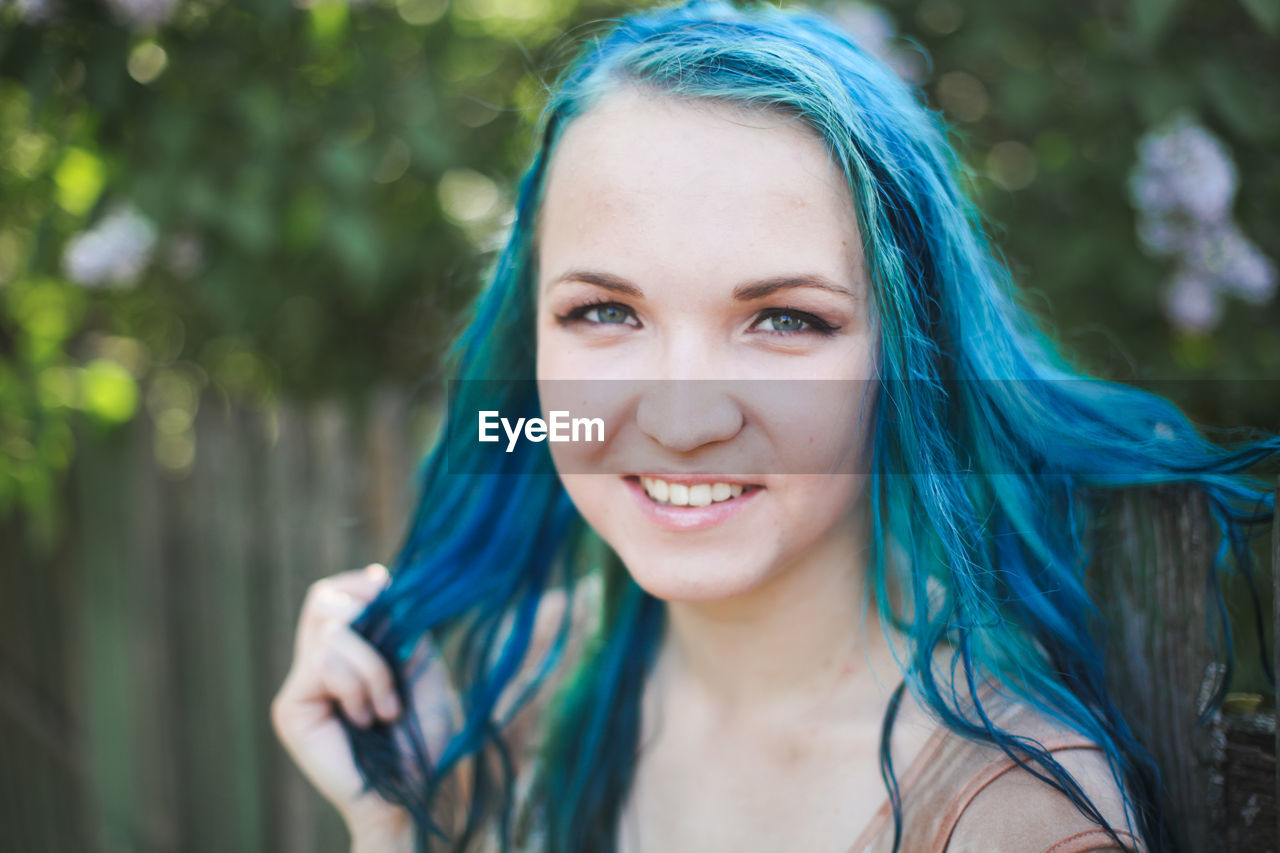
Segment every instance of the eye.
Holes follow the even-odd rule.
[[[591,325],[628,325],[639,328],[639,322],[630,308],[620,303],[607,301],[590,303],[573,308],[565,314],[556,316],[559,324],[566,325],[578,322],[584,322]]]
[[[626,309],[618,305],[598,305],[590,308],[581,315],[584,319],[588,319],[592,322],[607,324],[622,324],[627,322],[631,315]]]
[[[762,318],[762,325],[767,326],[769,331],[782,332],[798,332],[808,327],[806,321],[795,313],[777,313],[766,317]]]
[[[752,328],[758,328],[766,333],[787,335],[807,332],[830,335],[840,328],[808,313],[784,308],[768,309],[760,314]]]

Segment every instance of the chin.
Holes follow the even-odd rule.
[[[769,585],[803,564],[831,550],[831,545],[842,538],[842,511],[852,496],[853,479],[845,477],[789,477],[737,482],[710,505],[684,507],[652,498],[652,480],[646,485],[646,475],[615,476],[571,473],[562,477],[566,490],[584,519],[616,553],[636,583],[651,595],[668,602],[708,603],[741,598]],[[666,475],[673,480],[697,481],[715,478]]]
[[[770,576],[769,565],[749,565],[726,557],[724,553],[702,556],[673,553],[669,551],[655,549],[643,554],[630,555],[619,551],[620,557],[634,581],[649,594],[668,602],[708,603],[733,599],[746,594],[763,585]]]

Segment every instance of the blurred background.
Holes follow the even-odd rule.
[[[414,470],[439,415],[439,359],[458,330],[503,232],[546,88],[584,40],[634,3],[576,0],[0,0],[0,846],[7,850],[342,850],[348,842],[333,814],[306,788],[270,734],[266,706],[285,672],[300,597],[314,578],[393,557],[407,514]],[[1086,0],[1053,4],[992,0],[890,0],[878,6],[836,1],[818,5],[894,66],[950,124],[973,193],[1030,306],[1085,370],[1166,393],[1205,426],[1280,428],[1280,157],[1280,5],[1270,0]],[[1245,664],[1237,688],[1260,691],[1258,666]]]

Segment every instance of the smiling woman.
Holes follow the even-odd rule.
[[[492,468],[467,467],[481,444],[435,448],[422,471],[420,501],[395,566],[322,581],[304,608],[293,669],[272,707],[277,730],[301,767],[347,819],[357,849],[483,849],[569,851],[1071,851],[1168,849],[1157,770],[1112,700],[1082,574],[1100,495],[1114,488],[1180,481],[1202,486],[1229,541],[1240,542],[1271,513],[1270,490],[1240,472],[1280,449],[1280,438],[1228,450],[1209,444],[1174,406],[1156,396],[1075,373],[1017,303],[958,186],[942,126],[898,78],[821,16],[700,1],[626,18],[584,53],[554,90],[508,244],[454,356],[469,438],[479,409],[531,419],[571,411],[609,424],[601,442],[515,442]]]
[[[639,586],[678,609],[677,602],[732,600],[738,608],[769,610],[754,598],[777,596],[775,578],[825,577],[833,566],[855,567],[866,540],[854,530],[866,507],[850,511],[863,482],[853,474],[862,452],[838,453],[853,438],[859,448],[867,442],[870,418],[839,395],[810,395],[803,401],[771,392],[816,381],[866,383],[875,372],[876,337],[856,215],[843,176],[818,136],[803,124],[768,110],[676,100],[634,87],[610,95],[565,131],[549,172],[540,217],[536,368],[542,388],[568,381],[614,380],[607,421],[616,425],[612,445],[627,448],[625,463],[600,446],[589,459],[575,447],[552,451],[566,491],[588,524],[613,548]],[[856,596],[849,594],[845,614],[830,621],[844,629],[821,648],[839,649],[856,625]],[[743,493],[712,504],[712,486],[731,488],[735,478]],[[758,651],[736,642],[734,658],[758,657]],[[747,447],[763,448],[748,468],[741,458]],[[787,633],[763,630],[760,639],[773,644]],[[851,581],[840,572],[830,580],[852,593]],[[797,461],[797,451],[822,459],[819,464]],[[803,476],[810,469],[830,469],[830,475]]]

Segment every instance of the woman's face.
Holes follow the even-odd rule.
[[[862,395],[874,373],[875,329],[855,212],[844,178],[818,137],[799,122],[774,113],[740,111],[722,104],[678,101],[627,90],[609,96],[567,128],[549,168],[540,215],[538,246],[537,371],[542,409],[603,418],[605,441],[550,444],[557,471],[580,513],[616,551],[641,587],[666,600],[708,601],[741,595],[802,566],[845,555],[854,538],[863,479],[861,459],[874,399]]]

